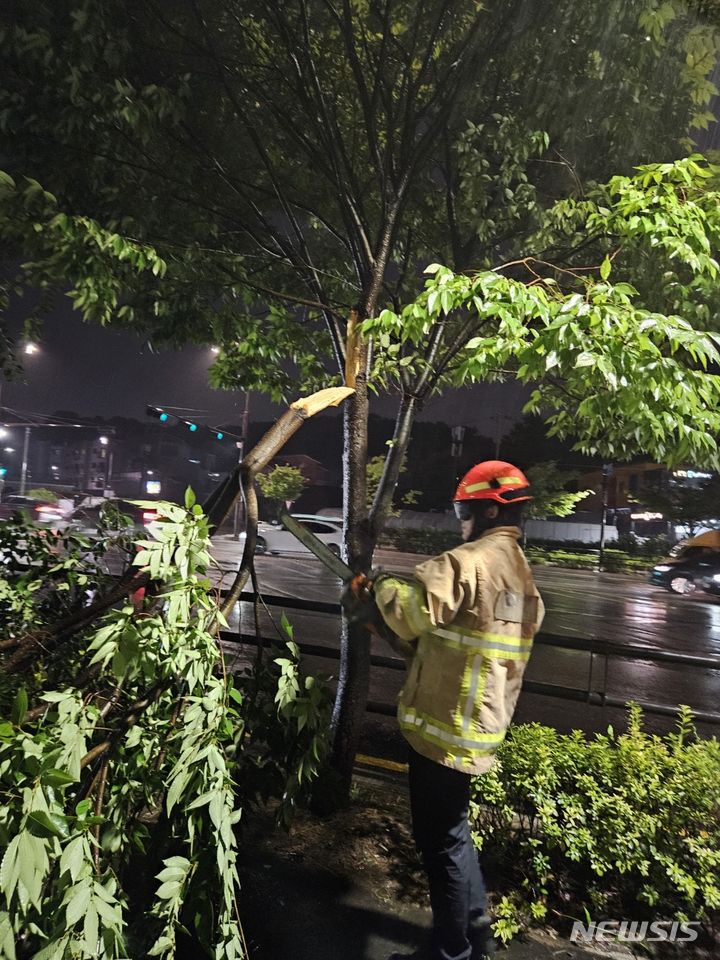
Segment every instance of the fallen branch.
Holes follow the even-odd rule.
[[[330,406],[337,406],[355,391],[347,386],[322,390],[308,397],[295,401],[245,457],[234,473],[238,487],[222,518],[223,520],[241,492],[246,510],[246,538],[240,566],[232,585],[221,608],[222,615],[226,617],[237,602],[250,576],[257,540],[258,509],[254,481],[257,474],[262,471],[285,444],[297,431],[306,420]],[[212,510],[220,511],[224,503],[219,496],[212,506]]]

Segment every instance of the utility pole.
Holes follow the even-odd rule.
[[[458,482],[458,472],[459,460],[462,454],[464,437],[466,429],[463,425],[452,427],[451,432],[452,441],[451,448],[451,453],[453,468],[451,498],[454,497]]]
[[[25,426],[24,431],[24,436],[21,471],[20,484],[19,492],[21,496],[25,494],[26,490],[26,486],[28,465],[28,459],[30,435],[31,426]]]
[[[599,561],[599,570],[603,570],[605,543],[606,521],[608,502],[608,480],[613,474],[614,470],[613,463],[603,464],[602,473],[601,498],[602,499],[601,512],[600,538]]]

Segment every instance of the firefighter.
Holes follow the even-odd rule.
[[[528,480],[518,468],[503,461],[487,461],[474,466],[460,482],[453,502],[461,527],[463,544],[417,566],[411,583],[387,574],[373,578],[356,577],[346,591],[345,604],[370,626],[379,616],[396,636],[395,647],[408,659],[408,674],[398,702],[398,721],[410,748],[409,779],[413,835],[427,874],[433,917],[430,960],[481,960],[494,952],[484,884],[468,822],[471,777],[488,771],[505,736],[514,711],[535,634],[545,610],[519,542],[522,506],[532,499]]]

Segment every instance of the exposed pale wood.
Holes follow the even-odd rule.
[[[356,386],[357,377],[359,370],[360,361],[359,342],[359,318],[357,310],[352,310],[347,325],[346,349],[345,354],[345,382],[348,387],[353,388]]]
[[[345,386],[324,389],[305,398],[301,398],[290,404],[290,408],[302,413],[308,418],[331,406],[337,406],[348,397],[354,393],[354,388]]]

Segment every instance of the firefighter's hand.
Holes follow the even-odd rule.
[[[373,581],[364,574],[357,574],[346,584],[341,595],[341,603],[350,622],[368,625],[375,623],[379,617],[379,612],[375,603],[373,593]]]
[[[373,592],[374,582],[365,574],[360,573],[355,575],[347,584],[346,589],[357,601],[364,602],[369,602],[373,597]]]

